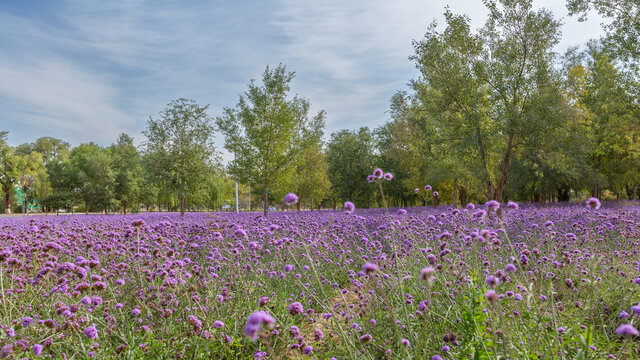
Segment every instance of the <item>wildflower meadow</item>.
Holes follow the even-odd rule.
[[[493,202],[456,209],[449,206],[400,209],[359,209],[351,202],[341,211],[280,211],[266,217],[256,213],[187,213],[183,218],[176,214],[60,216],[0,219],[1,358],[130,359],[470,359],[639,359],[638,324],[640,320],[640,207],[608,205],[592,198],[588,203],[543,207]],[[296,195],[289,193],[287,200],[294,204]]]

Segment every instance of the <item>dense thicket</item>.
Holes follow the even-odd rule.
[[[294,190],[300,197],[299,208],[334,207],[347,199],[362,207],[381,205],[381,198],[364,180],[376,166],[394,174],[394,181],[383,183],[391,205],[404,206],[423,204],[427,197],[413,190],[429,184],[440,192],[440,202],[456,205],[493,199],[546,202],[596,197],[614,199],[637,199],[640,180],[640,47],[638,43],[640,7],[636,0],[568,0],[570,14],[585,17],[591,9],[608,18],[604,37],[558,55],[554,50],[561,38],[560,21],[545,9],[533,9],[531,0],[485,0],[489,13],[483,28],[472,30],[470,17],[445,10],[445,24],[431,23],[424,37],[413,42],[415,52],[411,57],[421,76],[411,81],[409,91],[398,91],[391,99],[389,121],[375,129],[341,130],[330,135],[326,143],[322,141],[326,113],[309,116],[310,100],[289,94],[294,73],[286,71],[285,65],[265,69],[261,83],[252,80],[235,108],[227,108],[213,121],[204,107],[184,98],[172,101],[155,120],[150,117],[143,146],[136,148],[131,137],[123,133],[114,144],[106,148],[90,142],[73,148],[63,140],[46,137],[13,148],[7,144],[7,132],[0,133],[0,183],[5,211],[17,210],[24,204],[38,204],[49,210],[118,211],[145,209],[215,209],[234,204],[233,181],[240,180],[240,208],[281,206],[283,195]],[[211,139],[216,130],[225,137],[224,147],[236,156],[227,167],[220,165]]]

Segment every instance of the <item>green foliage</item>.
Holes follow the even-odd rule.
[[[90,205],[94,210],[101,211],[107,211],[117,204],[115,197],[115,175],[111,166],[111,159],[107,150],[93,143],[82,144],[72,150],[68,162],[64,168],[64,188],[70,189],[78,195],[78,197],[84,201],[84,210],[88,214]]]
[[[141,192],[142,172],[142,168],[141,159],[137,149],[133,144],[133,138],[124,133],[119,136],[116,144],[112,145],[109,149],[111,158],[111,166],[113,170],[115,179],[114,189],[115,197],[124,213],[133,205],[138,201]]]
[[[144,132],[148,139],[146,143],[147,163],[149,171],[154,177],[156,181],[162,187],[176,194],[179,200],[181,215],[184,215],[184,201],[186,193],[197,193],[205,179],[209,166],[214,162],[215,150],[212,141],[214,130],[210,118],[206,112],[208,106],[201,107],[194,100],[181,99],[173,100],[160,114],[159,119],[148,118],[147,128]]]
[[[289,97],[290,83],[294,77],[294,72],[287,72],[286,67],[281,64],[273,70],[268,65],[263,74],[262,84],[257,84],[254,79],[248,84],[248,89],[240,99],[235,108],[225,108],[222,115],[216,119],[216,125],[225,137],[225,148],[235,155],[229,166],[229,173],[236,176],[240,182],[261,187],[263,191],[264,203],[264,213],[267,214],[269,189],[283,180],[294,168],[307,149],[317,144],[322,135],[325,115],[323,110],[313,117],[309,117],[310,104],[308,100],[297,96]]]
[[[604,40],[613,48],[618,56],[624,60],[629,61],[637,68],[640,57],[640,3],[636,0],[568,0],[567,5],[570,15],[579,15],[580,21],[585,21],[589,11],[594,10],[600,15],[609,19],[603,26],[607,34]]]
[[[355,131],[343,130],[333,133],[327,147],[328,176],[331,184],[331,191],[337,201],[355,201],[357,205],[363,207],[372,205],[374,200],[373,187],[366,182],[366,177],[374,170],[374,159],[373,154],[374,144],[373,137],[369,129],[365,127]]]

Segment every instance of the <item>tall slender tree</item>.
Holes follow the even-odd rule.
[[[216,155],[213,143],[214,128],[210,117],[206,112],[209,106],[199,106],[195,101],[182,98],[170,102],[161,113],[158,119],[149,118],[147,128],[144,132],[148,139],[145,144],[149,162],[149,166],[157,181],[170,191],[176,194],[179,200],[180,213],[183,217],[185,210],[185,196],[187,192],[195,193],[204,181],[208,170]]]
[[[309,116],[310,101],[297,96],[289,97],[290,83],[296,74],[287,71],[285,66],[281,64],[275,68],[265,67],[261,85],[251,80],[245,93],[240,99],[235,108],[225,108],[223,113],[216,121],[217,126],[225,137],[225,148],[234,154],[234,160],[230,163],[229,172],[237,177],[240,182],[258,186],[262,189],[264,215],[268,213],[270,188],[277,184],[280,177],[292,171],[299,157],[303,156],[308,148],[317,143],[323,133],[325,113],[321,111],[313,117]]]

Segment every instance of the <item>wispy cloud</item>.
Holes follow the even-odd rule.
[[[486,11],[480,1],[421,0],[321,1],[272,0],[267,2],[213,1],[208,0],[156,2],[133,0],[124,2],[108,1],[52,0],[43,7],[17,1],[0,5],[0,97],[0,129],[10,130],[10,141],[14,144],[33,140],[40,136],[57,136],[75,144],[91,141],[106,144],[113,142],[119,132],[127,132],[141,140],[147,117],[156,114],[171,100],[180,97],[192,98],[203,104],[211,104],[210,113],[215,117],[224,106],[233,106],[251,78],[259,78],[266,65],[284,63],[297,74],[292,87],[294,92],[311,100],[314,112],[324,108],[328,114],[328,133],[339,129],[378,125],[386,121],[389,97],[397,90],[405,88],[408,81],[418,75],[408,57],[413,51],[411,41],[422,37],[428,24],[435,18],[442,19],[443,8],[449,3],[453,12],[471,14],[474,28],[482,25]],[[564,47],[585,41],[599,34],[599,18],[580,25],[573,19],[566,19]],[[534,6],[545,6],[564,17],[564,2],[537,0]]]

